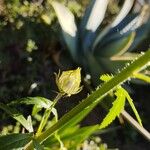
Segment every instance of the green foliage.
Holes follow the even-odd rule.
[[[6,0],[5,2],[1,2],[1,16],[5,17],[4,18],[3,22],[0,24],[5,25],[10,22],[13,23],[17,22],[16,25],[17,28],[19,29],[24,23],[24,18],[30,18],[31,21],[43,21],[48,24],[50,25],[54,19],[54,14],[52,10],[51,9],[51,4],[50,6],[51,0],[47,0],[43,2],[41,1],[31,1],[27,0],[19,1],[18,0],[12,1],[13,0],[9,1]],[[65,4],[66,3],[69,8],[77,15],[80,16],[81,14],[81,1],[80,3],[75,1],[71,1],[67,2],[66,0],[59,1]]]
[[[30,120],[30,117],[28,117],[27,121],[22,114],[15,109],[13,107],[13,109],[9,107],[8,106],[3,104],[4,103],[0,103],[0,108],[2,109],[13,118],[23,125],[27,131],[28,129],[29,132],[33,132],[32,124]]]
[[[123,111],[125,106],[125,103],[126,99],[127,99],[137,119],[140,125],[142,126],[141,118],[140,117],[135,107],[133,102],[131,101],[133,101],[128,93],[122,86],[118,86],[116,89],[115,96],[116,94],[116,99],[113,103],[113,105],[109,111],[109,112],[102,122],[100,126],[100,129],[107,127],[116,117],[120,115],[121,111]],[[99,78],[102,80],[106,82],[107,82],[113,77],[108,75],[103,75]]]
[[[150,77],[147,75],[146,75],[139,73],[135,73],[133,76],[136,78],[144,81],[150,83]]]
[[[36,134],[13,134],[2,136],[0,138],[0,143],[7,149],[13,149],[20,148],[24,147],[25,150],[31,150],[35,148],[40,150],[44,148],[51,148],[58,149],[60,144],[60,148],[65,149],[66,147],[69,149],[75,149],[78,145],[80,148],[82,142],[98,130],[105,127],[109,124],[114,120],[116,116],[118,116],[121,111],[124,107],[126,97],[127,98],[137,118],[141,121],[137,112],[128,93],[121,87],[122,82],[124,82],[130,78],[136,73],[140,71],[149,63],[150,59],[150,49],[146,53],[140,56],[133,62],[127,67],[120,72],[120,73],[113,77],[113,76],[104,75],[100,78],[106,82],[102,86],[91,94],[70,111],[58,120],[56,118],[54,123],[43,130],[43,126],[41,132],[35,130]],[[77,125],[96,105],[101,102],[103,98],[107,96],[112,90],[116,90],[115,94],[117,97],[114,102],[112,107],[104,120],[101,125],[97,124],[97,125],[82,127],[81,128]],[[28,104],[26,105],[32,104],[38,108],[44,108],[46,113],[48,110],[52,111],[55,116],[56,110],[55,105],[62,96],[60,92],[56,97],[53,102],[47,99],[39,97],[32,97],[20,99],[19,101],[14,101],[7,105],[1,104],[1,108],[13,116],[14,116],[13,112],[11,111],[10,106],[21,104]],[[46,116],[50,117],[50,114],[44,113],[43,116],[44,118]],[[104,144],[99,146],[105,148]],[[21,123],[25,126],[20,120],[17,120]],[[32,120],[28,119],[31,124]],[[41,125],[42,119],[40,123]],[[39,110],[34,112],[40,111]],[[48,123],[48,119],[47,120]]]
[[[68,147],[71,149],[77,146],[93,133],[100,129],[105,127],[109,125],[120,113],[124,108],[126,97],[140,123],[142,122],[132,102],[132,100],[128,94],[121,86],[122,82],[126,81],[136,73],[143,69],[143,67],[149,63],[150,51],[147,51],[146,53],[137,59],[133,62],[126,68],[121,71],[118,75],[114,76],[103,75],[101,78],[102,80],[106,81],[102,86],[86,98],[79,104],[61,118],[59,120],[55,120],[55,123],[50,126],[44,130],[38,131],[33,136],[33,141],[30,136],[26,138],[25,134],[15,134],[8,135],[0,137],[0,141],[2,144],[7,137],[11,141],[12,145],[8,143],[8,147],[13,149],[14,148],[18,148],[24,145],[26,150],[30,150],[34,148],[39,149],[44,149],[41,147],[55,147],[57,148],[60,143],[60,148],[64,149],[67,145],[68,141],[72,143]],[[115,94],[117,97],[113,104],[113,105],[109,112],[100,125],[96,125],[79,128],[77,125],[97,104],[101,102],[103,98],[107,96],[112,90],[116,90]],[[44,108],[46,113],[48,109],[51,112],[57,102],[63,95],[59,95],[52,102],[44,98],[38,97],[32,98],[22,99],[17,102],[17,100],[9,104],[10,106],[23,103],[28,104],[33,104],[37,107]],[[5,111],[13,116],[10,108],[2,104],[1,108],[5,110]],[[44,113],[43,118],[48,115]],[[31,124],[31,119],[28,119],[30,122]],[[48,116],[49,118],[50,114],[49,112]],[[7,149],[7,143],[5,146]],[[22,135],[21,139],[19,137]],[[42,127],[42,130],[45,125]],[[56,145],[52,144],[56,143]],[[22,140],[23,137],[23,142]]]
[[[141,66],[145,66],[149,61],[150,50],[144,55],[142,56],[138,59],[133,62],[126,68],[120,73],[107,82],[96,91],[91,94],[90,96],[85,99],[79,104],[75,107],[68,113],[63,116],[57,123],[46,131],[44,132],[37,138],[40,141],[44,141],[42,140],[47,138],[46,137],[50,136],[53,132],[60,129],[66,125],[70,119],[72,120],[76,120],[76,123],[81,120],[80,119],[76,118],[77,114],[78,116],[83,114],[83,111],[85,111],[87,115],[91,110],[91,108],[93,108],[111,91],[117,88],[119,85],[120,84],[129,78],[136,72],[140,71],[140,67],[142,69],[144,68]]]
[[[142,122],[137,110],[136,109],[134,105],[133,101],[127,91],[123,90],[124,94],[125,94],[126,98],[128,101],[137,119],[140,125],[142,126]]]
[[[33,134],[29,133],[31,134],[13,134],[2,136],[0,136],[0,143],[1,147],[0,145],[0,150],[7,149],[5,150],[16,149],[20,149],[24,148],[24,146],[32,140],[32,138]]]
[[[95,84],[97,84],[97,81],[99,74],[104,74],[105,72],[114,73],[119,69],[125,66],[126,62],[129,62],[129,58],[125,58],[127,53],[129,57],[130,56],[130,60],[132,60],[137,56],[132,55],[131,50],[132,52],[146,36],[148,36],[149,31],[149,26],[150,22],[148,18],[146,13],[149,9],[149,5],[144,5],[142,11],[136,14],[134,13],[129,13],[133,6],[134,0],[126,0],[124,3],[120,12],[112,22],[101,29],[101,24],[104,19],[108,5],[108,0],[102,1],[104,0],[92,0],[86,10],[78,28],[77,26],[74,17],[70,10],[62,4],[58,2],[53,2],[52,4],[54,8],[59,21],[60,25],[62,29],[64,39],[71,55],[74,61],[78,64],[82,66],[86,71],[90,73]],[[67,17],[67,22],[65,21]],[[101,10],[101,13],[98,12]]]
[[[35,105],[37,110],[35,110],[31,113],[34,115],[43,108],[45,108],[45,109],[50,107],[53,103],[53,102],[45,98],[41,97],[29,97],[25,98],[22,98],[18,100],[14,101],[13,100],[10,104],[9,102],[9,106],[18,105],[22,104],[31,105]],[[55,116],[57,116],[57,112],[55,108],[53,108],[52,111]]]
[[[99,129],[100,128],[101,129],[107,127],[116,117],[120,115],[121,111],[124,109],[126,97],[125,97],[123,92],[122,89],[118,89],[120,90],[117,90],[115,94],[117,98],[116,99],[113,103],[113,105],[111,109],[110,108],[109,112],[100,125]]]
[[[2,6],[0,29],[0,70],[1,86],[0,97],[20,97],[24,95],[36,94],[50,96],[45,94],[52,84],[48,82],[50,74],[56,69],[53,65],[53,53],[51,50],[60,48],[57,42],[56,33],[60,33],[57,30],[57,24],[54,19],[55,15],[51,6],[51,0],[47,0],[40,3],[40,1],[35,2],[26,0],[20,1],[19,0],[11,1],[0,1],[0,6]],[[112,90],[116,91],[117,98],[114,102],[110,111],[102,124],[106,127],[120,113],[123,103],[117,89],[120,85],[130,77],[141,79],[149,82],[149,77],[141,73],[137,75],[137,71],[144,68],[150,57],[149,51],[146,54],[134,62],[121,73],[113,77],[106,76],[101,77],[102,81],[108,81],[82,101],[74,108],[58,120],[58,115],[55,106],[58,99],[52,101],[42,97],[31,97],[23,98],[5,105],[0,102],[0,108],[14,119],[18,121],[14,127],[13,125],[4,127],[0,137],[0,149],[27,149],[31,150],[33,147],[40,150],[45,148],[50,149],[68,148],[69,149],[84,148],[85,139],[90,137],[94,133],[98,131],[101,126],[99,124],[91,126],[80,127],[79,124],[82,119],[87,116],[96,105],[101,102],[103,98],[109,94]],[[63,31],[63,35],[72,55],[73,59],[80,64],[93,75],[95,75],[95,71],[99,74],[114,70],[129,61],[128,56],[130,56],[130,60],[138,56],[130,53],[124,54],[128,49],[133,50],[139,42],[146,36],[145,31],[148,35],[149,23],[142,22],[135,30],[133,26],[138,24],[142,13],[132,14],[128,17],[125,17],[133,5],[127,6],[128,0],[123,8],[127,10],[125,14],[119,15],[111,25],[103,24],[102,21],[105,15],[106,8],[109,4],[108,1],[93,0],[88,8],[82,21],[80,27],[76,27],[75,18],[73,14],[61,4],[57,3],[52,3],[55,9]],[[74,1],[61,0],[76,16],[80,17],[82,13],[81,3],[87,3],[87,1],[78,2]],[[32,115],[27,117],[17,110],[23,105],[33,105]],[[123,94],[130,104],[139,122],[141,122],[140,118],[133,104],[132,100],[126,92],[122,90]],[[106,149],[105,144],[100,144],[95,148]],[[63,14],[58,11],[65,11],[68,21],[64,20]],[[118,106],[119,110],[112,115],[113,109]],[[96,14],[100,9],[103,10],[100,16]],[[102,31],[99,27],[101,26],[107,25]],[[119,58],[125,60],[121,64]],[[132,26],[133,20],[138,21]],[[92,78],[99,79],[95,76],[92,76]],[[118,28],[120,32],[115,32]],[[99,18],[96,21],[95,16]],[[11,134],[15,132],[19,134]],[[26,132],[34,132],[29,134]]]
[[[54,85],[51,80],[49,84],[49,79],[58,68],[56,64],[54,59],[55,55],[61,49],[60,45],[56,36],[59,32],[55,19],[55,15],[51,5],[50,0],[38,1],[32,0],[2,0],[0,3],[0,66],[0,75],[2,88],[0,89],[0,93],[1,101],[7,102],[11,99],[14,99],[26,96],[42,95],[43,96],[50,97],[51,93],[46,92],[50,85]],[[59,0],[63,3],[73,11],[76,16],[80,17],[84,8],[83,2],[75,1]],[[33,88],[31,86],[35,84],[38,85]]]

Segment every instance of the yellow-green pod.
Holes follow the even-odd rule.
[[[81,68],[77,68],[76,70],[63,71],[61,75],[57,74],[59,75],[56,75],[56,83],[60,92],[63,94],[66,94],[68,96],[72,96],[70,95],[76,94],[82,90],[82,87],[80,87],[81,79]]]

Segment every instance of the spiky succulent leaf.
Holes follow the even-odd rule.
[[[130,48],[129,47],[128,51],[131,51],[135,49],[139,44],[149,36],[150,32],[150,20],[135,30],[136,34],[134,41]]]
[[[64,38],[67,45],[73,58],[76,59],[77,45],[77,29],[74,16],[71,12],[70,10],[60,3],[56,2],[52,2],[52,5],[55,11],[59,21],[60,25],[61,26]]]
[[[115,19],[111,25],[113,27],[117,26],[126,16],[128,14],[132,7],[134,2],[134,0],[125,0],[125,1],[121,10],[119,14]]]
[[[96,53],[97,56],[104,57],[111,57],[115,55],[121,55],[125,53],[132,44],[134,41],[135,36],[136,36],[135,32],[132,32],[126,36],[120,35],[118,35],[114,41],[113,39],[108,43],[110,44],[106,43],[108,44],[101,46],[103,47],[98,47],[95,53]]]
[[[103,20],[104,18],[107,7],[109,0],[92,0],[88,8],[86,9],[85,14],[81,22],[81,27],[80,25],[81,32],[81,36],[83,44],[83,48],[85,52],[89,49],[96,35],[96,32],[95,32]]]
[[[93,51],[94,51],[94,50],[100,42],[104,36],[105,36],[115,27],[119,24],[120,24],[123,19],[124,19],[131,9],[133,5],[134,0],[126,0],[124,3],[124,4],[120,12],[113,22],[109,25],[101,32],[99,33],[94,42],[92,47]],[[118,27],[117,30],[119,30]],[[108,38],[110,36],[109,34]]]
[[[108,3],[108,0],[102,1],[104,0],[92,0],[85,12],[85,14],[81,22],[81,32],[83,35],[87,32],[85,31],[88,30],[94,32],[95,32],[103,20],[103,18],[104,18]]]

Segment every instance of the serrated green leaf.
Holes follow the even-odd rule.
[[[23,98],[13,101],[12,102],[8,104],[10,106],[23,104],[30,105],[35,105],[35,107],[33,107],[33,111],[32,114],[34,115],[43,108],[48,109],[46,108],[50,108],[50,106],[54,103],[48,99],[41,97],[26,97],[28,98]],[[58,117],[57,112],[58,111],[54,108],[52,108],[52,113],[57,117]]]
[[[108,82],[109,80],[113,78],[113,76],[106,74],[100,76],[100,80],[105,81],[103,82]]]
[[[118,86],[119,85],[126,81],[134,72],[138,72],[147,64],[148,64],[150,56],[150,52],[149,50],[144,54],[142,55],[138,58],[129,66],[124,69],[118,74],[113,78],[111,80],[104,84],[98,89],[88,97],[81,102],[75,107],[61,118],[60,118],[58,122],[51,127],[49,128],[36,138],[40,142],[42,142],[56,132],[66,125],[71,119],[77,117],[75,116],[79,115],[82,110],[85,110],[89,108],[89,106],[93,105],[91,109],[87,111],[91,111],[97,104],[101,102],[103,98],[107,96],[110,92],[112,90],[116,89]],[[83,119],[89,112],[82,118]],[[118,109],[117,112],[119,111]],[[115,111],[116,113],[116,110]]]
[[[5,150],[3,149],[8,150],[12,150],[23,149],[23,148],[26,144],[32,140],[32,135],[34,134],[8,134],[10,135],[0,136],[0,150]]]
[[[23,115],[14,108],[8,107],[10,106],[5,105],[2,103],[0,103],[0,109],[4,110],[6,113],[16,120],[21,123],[21,125],[25,127],[25,129],[29,131],[29,132],[33,132],[32,124],[29,122],[27,122],[29,121],[25,119]]]
[[[121,88],[117,90],[115,94],[117,97],[115,101],[114,100],[112,108],[109,110],[109,112],[103,120],[99,127],[101,129],[107,127],[118,115],[119,117],[119,115],[124,108],[125,104],[126,96],[125,98],[124,91],[121,89],[123,88]]]
[[[11,102],[11,103],[8,104],[9,106],[14,105],[24,104],[29,105],[35,105],[41,108],[49,108],[50,104],[51,106],[53,102],[45,98],[41,97],[25,97],[27,98],[22,98]]]
[[[118,88],[120,89],[117,89],[117,92],[122,91],[123,94],[128,101],[137,119],[140,125],[142,126],[142,122],[140,117],[134,105],[133,101],[128,93],[125,89],[120,86]],[[108,82],[112,77],[109,75],[103,75],[99,78],[103,81]],[[144,76],[146,75],[142,75],[142,77]],[[139,74],[138,72],[137,74]],[[150,79],[149,77],[148,79]]]

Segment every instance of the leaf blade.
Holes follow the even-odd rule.
[[[10,108],[9,106],[5,105],[2,103],[0,103],[0,109],[2,109],[4,111],[13,118],[19,122],[30,132],[32,132],[32,124],[27,121],[29,120],[26,120],[22,114],[15,109]]]
[[[138,111],[136,109],[136,107],[135,107],[132,99],[126,90],[124,90],[124,91],[126,95],[126,97],[135,115],[137,120],[141,126],[143,126],[142,123],[142,121],[139,114],[138,115]]]
[[[116,93],[117,98],[116,99],[113,103],[113,105],[109,111],[109,112],[103,120],[99,127],[99,129],[105,128],[106,127],[119,115],[124,108],[125,104],[125,96],[122,90],[122,88],[121,88],[117,90]]]
[[[60,3],[56,2],[52,2],[52,5],[55,11],[59,21],[61,28],[62,28],[63,36],[68,47],[73,58],[77,58],[74,56],[76,56],[77,48],[77,29],[75,21],[74,16],[71,12],[70,10]]]
[[[11,134],[3,136],[0,136],[0,150],[4,150],[3,149],[7,150],[19,148],[23,148],[26,144],[32,140],[32,135],[31,133],[29,134]]]

